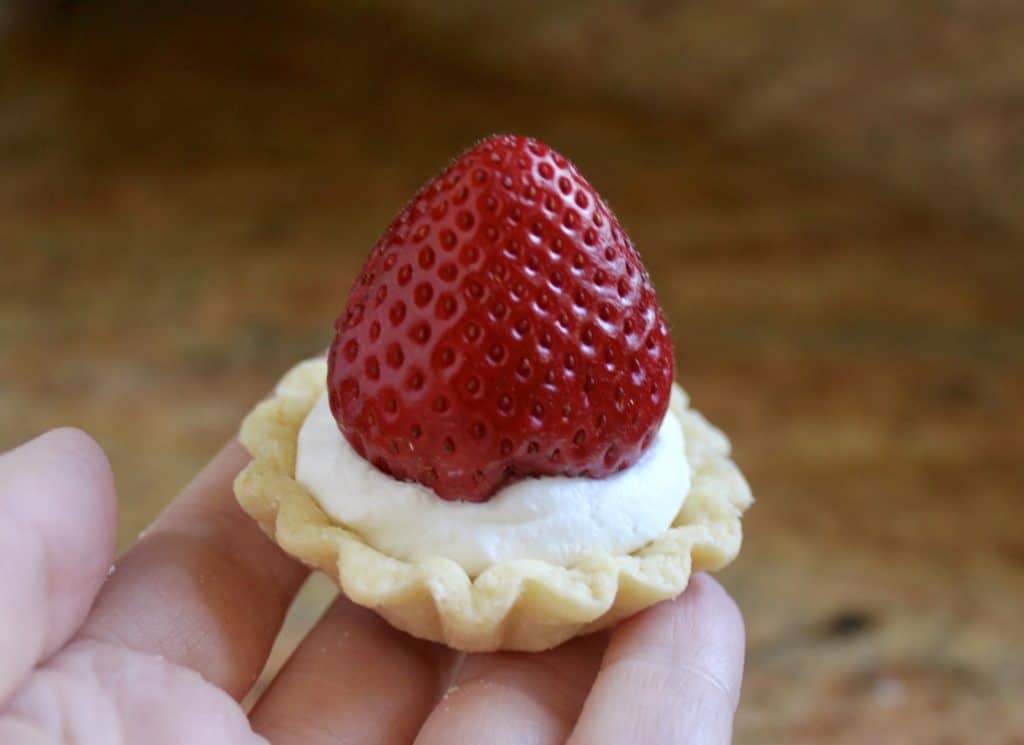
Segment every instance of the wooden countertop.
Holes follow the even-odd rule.
[[[680,379],[701,409],[729,434],[758,500],[745,522],[746,542],[738,562],[721,576],[748,618],[748,670],[737,730],[740,743],[1024,743],[1024,548],[1019,511],[1024,503],[1024,263],[1020,243],[964,220],[925,210],[875,184],[816,171],[812,154],[772,141],[738,148],[697,117],[660,120],[620,107],[520,87],[432,60],[374,16],[327,28],[303,15],[232,25],[170,18],[157,36],[141,11],[112,13],[103,6],[0,42],[0,246],[4,267],[0,274],[0,448],[59,424],[81,425],[99,439],[115,464],[122,504],[122,543],[131,539],[233,430],[246,410],[291,362],[324,348],[353,276],[378,233],[416,187],[474,138],[503,129],[535,134],[571,156],[609,200],[645,257],[673,329]]]

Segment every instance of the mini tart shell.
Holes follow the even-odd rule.
[[[241,425],[240,440],[254,458],[234,481],[238,502],[285,551],[306,564],[331,575],[350,600],[376,611],[394,626],[410,634],[468,652],[504,650],[535,651],[551,648],[575,636],[602,629],[651,605],[682,594],[693,571],[719,570],[736,558],[742,542],[741,515],[753,501],[748,484],[729,456],[730,446],[726,437],[689,406],[687,395],[675,385],[670,406],[683,425],[686,444],[685,455],[693,471],[691,489],[671,527],[642,548],[626,556],[594,551],[567,568],[538,560],[514,560],[493,565],[474,579],[452,560],[438,557],[412,562],[392,558],[367,544],[359,535],[332,521],[294,476],[298,433],[306,417],[326,388],[326,364],[322,359],[299,363],[284,376],[272,397],[256,406]]]

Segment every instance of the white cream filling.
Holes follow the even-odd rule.
[[[676,416],[669,410],[651,446],[631,468],[602,479],[559,477],[526,478],[504,487],[485,503],[448,502],[420,484],[400,481],[380,471],[355,452],[338,429],[325,393],[305,419],[299,435],[295,478],[310,491],[330,518],[354,531],[375,548],[390,556],[409,561],[441,556],[457,562],[473,577],[497,562],[530,558],[568,566],[585,554],[597,551],[620,555],[637,550],[669,527],[677,514],[690,488],[691,471],[686,459],[682,427]]]

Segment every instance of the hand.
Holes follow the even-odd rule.
[[[736,607],[719,585],[704,575],[695,576],[681,599],[651,608],[607,634],[580,638],[546,653],[461,655],[395,631],[375,615],[340,598],[328,610],[248,716],[237,704],[258,677],[287,608],[307,572],[270,542],[236,504],[230,483],[247,458],[240,445],[231,442],[195,479],[107,575],[113,558],[116,504],[110,467],[98,446],[79,430],[56,430],[0,456],[0,743],[11,744],[231,745],[266,742],[255,731],[277,745],[334,743],[503,744],[643,745],[729,742],[742,673],[744,628]]]

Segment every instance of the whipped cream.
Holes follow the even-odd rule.
[[[495,563],[517,559],[536,559],[567,566],[591,551],[627,554],[646,544],[670,526],[689,491],[691,474],[685,454],[683,428],[675,415],[669,410],[651,446],[634,465],[622,472],[600,479],[553,476],[523,479],[504,487],[485,503],[448,502],[418,483],[400,481],[378,470],[355,451],[338,429],[325,393],[304,421],[298,437],[296,480],[308,489],[331,519],[354,531],[375,548],[395,558],[412,561],[434,557],[451,558],[473,577]]]

